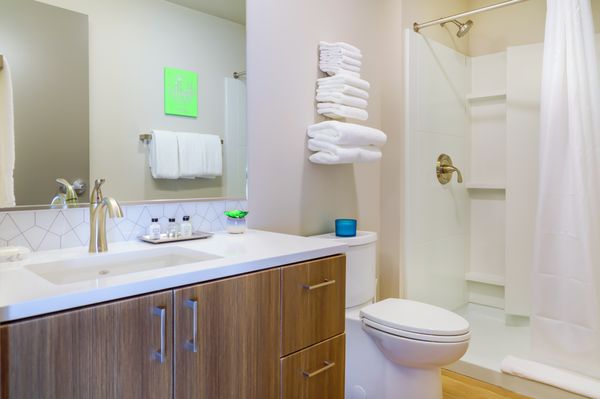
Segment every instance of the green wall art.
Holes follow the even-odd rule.
[[[197,117],[198,113],[198,74],[194,72],[175,68],[164,68],[164,102],[165,114],[190,117]]]

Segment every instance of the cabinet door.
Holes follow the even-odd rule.
[[[4,325],[0,329],[0,354],[1,385],[0,398],[5,399],[29,399],[34,398],[55,399],[123,399],[146,399],[150,398],[165,399],[172,397],[172,291],[166,292],[81,309]],[[162,364],[156,351],[162,350],[164,356]]]
[[[343,333],[345,329],[345,256],[341,255],[288,266],[282,268],[282,357],[324,340]]]
[[[274,399],[279,397],[279,331],[280,309],[280,269],[275,269],[175,290],[175,398],[214,399]]]
[[[282,399],[344,399],[345,335],[343,334],[281,359],[282,375]]]

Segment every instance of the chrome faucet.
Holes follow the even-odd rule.
[[[110,197],[104,197],[100,188],[105,183],[105,179],[97,179],[91,192],[90,197],[90,235],[89,252],[92,253],[104,252],[108,251],[106,232],[106,216],[108,212],[110,218],[123,217],[123,212],[118,202],[114,199]]]

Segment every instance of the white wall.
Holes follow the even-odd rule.
[[[42,0],[46,3],[66,8],[89,15],[90,57],[90,148],[91,178],[102,177],[107,178],[106,193],[122,200],[134,200],[168,198],[186,198],[219,196],[223,194],[221,179],[184,181],[152,180],[148,167],[145,147],[137,140],[140,133],[156,129],[188,131],[224,135],[225,125],[225,78],[230,77],[233,72],[245,69],[245,30],[244,26],[161,0]],[[174,67],[196,71],[199,76],[199,118],[188,118],[164,115],[163,102],[163,67]]]
[[[405,142],[406,160],[406,193],[405,212],[406,216],[405,251],[405,293],[408,298],[454,309],[466,303],[465,265],[468,234],[468,195],[464,184],[458,184],[454,175],[451,183],[443,185],[438,182],[436,175],[436,161],[441,152],[450,155],[458,168],[464,170],[467,162],[468,119],[466,97],[469,81],[467,57],[434,41],[430,41],[412,31],[407,31],[409,36],[407,116],[407,137]]]
[[[311,235],[333,231],[335,217],[357,217],[360,229],[379,231],[380,163],[330,166],[313,164],[308,161],[309,152],[306,147],[306,126],[322,120],[315,112],[315,93],[316,79],[324,75],[318,71],[318,41],[345,41],[361,48],[363,55],[363,78],[370,81],[372,87],[368,110],[370,115],[367,125],[380,127],[380,94],[383,82],[379,73],[382,60],[380,48],[381,3],[361,0],[319,0],[285,1],[249,0],[247,4],[248,52],[248,105],[249,193],[250,223],[252,227],[294,234]]]
[[[530,311],[531,273],[533,262],[533,241],[538,198],[539,122],[543,44],[538,44],[510,47],[507,52],[507,184],[506,205],[507,209],[506,254],[507,267],[506,272],[506,312],[510,314],[528,316]]]

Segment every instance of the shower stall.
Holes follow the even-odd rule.
[[[477,21],[459,22],[481,10],[420,24],[405,32],[406,60],[405,199],[404,204],[405,224],[404,293],[407,298],[440,306],[457,312],[469,320],[472,330],[471,346],[462,360],[451,366],[452,370],[538,398],[570,398],[581,397],[557,388],[501,373],[501,363],[507,357],[532,358],[531,344],[532,288],[538,195],[540,139],[540,115],[544,53],[544,43],[509,46],[502,51],[476,56],[467,55],[420,33],[423,28],[453,22],[453,31],[459,38],[477,34]],[[446,176],[439,180],[441,154],[449,156],[455,169],[445,169]],[[516,4],[523,0],[504,2],[500,6]],[[461,172],[463,182],[459,183],[456,170]],[[597,49],[600,38],[596,36]]]

